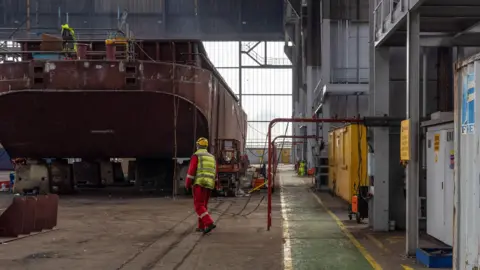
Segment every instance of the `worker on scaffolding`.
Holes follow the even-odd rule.
[[[195,210],[198,216],[198,227],[196,231],[207,234],[217,227],[208,212],[208,201],[212,191],[216,186],[218,188],[216,158],[207,151],[208,145],[208,140],[202,136],[196,141],[197,151],[192,156],[187,174],[185,186],[187,190],[192,189]]]
[[[63,51],[70,53],[76,53],[77,49],[76,38],[74,30],[67,24],[63,24],[61,27],[61,33],[63,41]]]

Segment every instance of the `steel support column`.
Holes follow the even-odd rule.
[[[316,69],[311,66],[307,66],[307,70],[306,75],[307,79],[306,86],[306,92],[305,117],[314,117],[313,103],[314,99],[314,89],[320,79],[319,76],[315,76],[316,74]],[[317,143],[314,141],[307,141],[307,163],[310,168],[316,166],[315,161],[313,149]],[[316,134],[317,124],[306,124],[307,128],[306,135],[311,136]],[[308,47],[304,47],[304,49],[308,49]]]
[[[243,87],[243,83],[242,60],[242,55],[243,57],[242,48],[242,41],[239,41],[238,44],[239,48],[238,49],[239,67],[238,65],[239,79],[239,88],[238,90],[239,96],[238,95],[239,100],[239,104],[241,108],[242,104],[242,99]],[[265,58],[266,60],[266,55]]]
[[[407,224],[406,225],[406,254],[410,256],[414,256],[418,245],[418,222],[419,180],[419,154],[418,147],[419,141],[420,103],[421,92],[420,89],[420,80],[419,76],[420,72],[420,15],[418,11],[410,11],[407,15],[407,42],[406,46],[407,54],[407,63],[406,67],[407,71],[407,106],[406,111],[407,119],[410,119],[409,135],[410,147],[410,159],[407,166],[406,193],[407,208],[406,215]]]
[[[370,116],[375,116],[374,99],[375,92],[374,81],[375,70],[374,67],[375,39],[375,17],[374,12],[376,4],[376,0],[369,0],[369,95],[368,99],[369,113]],[[373,228],[374,217],[373,212],[374,205],[373,200],[369,200],[369,213],[371,213],[369,216],[369,226]],[[370,138],[374,140],[373,131],[367,134]],[[369,184],[372,185],[372,183]]]
[[[374,11],[376,4],[376,0],[369,0],[369,104],[368,102],[369,108],[369,115],[373,116],[375,115],[374,104],[374,96],[375,90],[373,81],[375,74],[374,64],[375,42],[375,24]]]
[[[458,85],[462,82],[458,75],[454,77],[454,109],[455,107],[454,120],[455,129],[454,136],[454,148],[455,158],[454,171],[455,169],[454,178],[454,206],[453,233],[454,237],[453,246],[453,269],[462,269],[462,265],[466,263],[462,259],[462,255],[464,252],[461,247],[465,247],[467,239],[465,233],[462,234],[462,227],[465,220],[464,214],[462,210],[461,200],[462,192],[461,178],[462,174],[460,163],[464,161],[461,156],[465,154],[461,151],[462,147],[461,142],[462,115],[460,111],[463,105],[462,88]],[[457,47],[457,52],[456,61],[464,60],[464,48]],[[455,68],[454,73],[459,71]]]
[[[323,85],[329,84],[331,80],[331,48],[330,50],[331,44],[331,24],[330,19],[323,19],[322,22],[322,28],[321,33],[322,37],[321,42],[321,69],[322,73]]]
[[[390,167],[390,136],[389,127],[379,127],[374,129],[374,142],[373,144],[375,164],[374,169],[374,175],[373,220],[373,231],[389,231],[389,211]],[[374,53],[374,98],[374,116],[380,116],[389,115],[390,92],[389,85],[390,78],[389,67],[389,47],[377,47]]]
[[[291,117],[300,117],[304,112],[305,105],[304,98],[304,93],[302,89],[302,73],[303,69],[302,62],[302,53],[301,30],[301,21],[299,17],[295,23],[294,32],[294,37],[293,60],[292,66],[293,66],[292,72],[294,89],[293,90],[296,97],[294,100],[294,115]],[[299,159],[303,159],[303,145],[298,145],[293,148],[294,150],[296,159],[295,162]],[[294,135],[304,135],[300,127],[301,125],[297,123],[293,123],[292,126]]]

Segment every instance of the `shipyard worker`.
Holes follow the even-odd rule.
[[[63,41],[63,47],[64,51],[75,52],[76,52],[76,39],[74,31],[68,24],[63,24],[61,27],[61,33]]]
[[[304,176],[305,174],[305,165],[306,165],[304,160],[301,160],[299,165],[298,174],[300,176]]]
[[[216,226],[209,213],[207,205],[212,191],[217,185],[217,169],[215,157],[207,151],[208,145],[208,139],[201,137],[196,142],[197,151],[192,155],[186,179],[185,186],[187,190],[192,189],[195,210],[198,216],[198,226],[197,231],[202,232],[205,234],[216,228]]]

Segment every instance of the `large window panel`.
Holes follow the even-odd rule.
[[[245,111],[247,112],[249,121],[270,121],[275,118],[283,118],[288,117],[289,119],[292,115],[292,96],[276,96],[254,95],[246,95],[246,94],[242,96],[242,105]]]
[[[251,48],[250,56],[243,54],[242,59],[242,68],[239,67],[239,42],[204,42],[209,58],[235,94],[238,96],[242,93],[241,98],[243,108],[248,116],[247,148],[265,148],[267,139],[266,135],[269,123],[273,118],[290,118],[292,115],[292,70],[284,67],[280,68],[271,67],[268,65],[290,65],[290,62],[283,52],[284,42],[268,42],[266,45],[262,42],[255,46],[256,42],[242,42],[243,51],[247,51]],[[292,124],[282,123],[277,123],[272,130],[272,138],[279,135],[292,135]],[[240,89],[240,69],[242,73],[241,92]],[[267,63],[267,66],[260,67],[258,63],[263,64]],[[290,145],[291,139],[286,139],[287,145]],[[245,66],[257,66],[257,68],[248,68]],[[284,139],[278,139],[279,143]],[[252,57],[257,61],[252,60]]]
[[[250,122],[247,128],[247,147],[252,148],[258,147],[262,148],[266,147],[267,136],[269,122]],[[283,135],[292,135],[292,123],[276,123],[272,128],[272,141],[276,136]],[[277,142],[281,143],[284,139],[277,139],[276,143]],[[284,142],[289,142],[293,139],[287,138]]]
[[[282,66],[291,65],[291,62],[285,54],[284,51],[285,42],[267,42],[266,47],[264,42],[253,42],[242,42],[242,48],[245,53],[242,54],[242,65],[245,66],[261,66],[259,65]]]
[[[243,94],[274,94],[291,95],[292,91],[292,69],[257,69],[242,69],[242,84]]]
[[[226,67],[239,67],[239,42],[203,42],[206,51],[210,60],[217,68]]]
[[[224,79],[234,93],[238,95],[239,93],[239,69],[237,68],[230,68],[226,69],[218,68],[218,71]]]

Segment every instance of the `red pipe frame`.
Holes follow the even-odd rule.
[[[301,139],[323,139],[323,137],[322,136],[308,135],[304,136],[296,135],[279,135],[274,138],[272,142],[272,145],[274,145],[276,140],[280,138],[284,138]],[[276,172],[277,171],[275,167],[272,178],[275,178]],[[303,141],[300,143],[304,143]],[[277,163],[277,165],[276,168],[278,165]]]
[[[269,124],[268,131],[267,136],[268,134],[268,174],[267,172],[268,178],[268,202],[267,225],[267,230],[270,230],[272,223],[271,215],[272,209],[272,170],[271,172],[272,156],[271,158],[272,149],[271,130],[274,124],[282,122],[285,123],[362,123],[363,121],[362,119],[352,118],[348,119],[348,118],[344,119],[320,118],[276,118],[271,120]]]
[[[284,138],[301,139],[319,139],[323,137],[318,137],[314,135],[303,136],[297,135],[280,135],[278,136],[277,136],[273,139],[272,144],[275,144],[276,140],[280,138]]]

